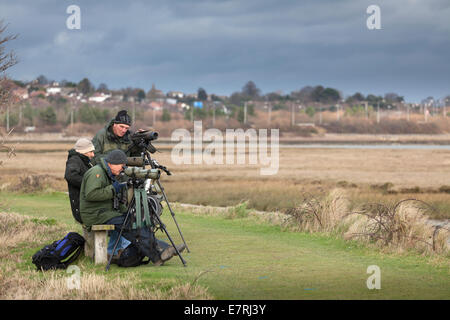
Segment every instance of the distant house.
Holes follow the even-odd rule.
[[[171,105],[175,105],[177,104],[177,100],[176,99],[168,98],[167,100],[166,98],[166,103]]]
[[[97,92],[93,94],[88,100],[92,102],[97,102],[101,103],[105,101],[110,98],[111,98],[111,94],[106,94],[102,92]]]
[[[28,99],[29,97],[28,90],[25,88],[15,88],[17,89],[12,90],[12,94],[16,96],[20,99]]]
[[[180,99],[184,98],[184,96],[185,96],[183,92],[177,91],[170,91],[167,93],[167,97],[171,98]]]
[[[162,109],[163,105],[161,102],[156,102],[154,101],[149,104],[150,108],[157,111]]]
[[[83,94],[81,93],[79,93],[75,91],[70,91],[72,92],[68,93],[68,97],[78,99],[76,100],[80,100],[83,96]]]
[[[182,110],[189,110],[190,108],[190,106],[188,104],[184,103],[180,103],[179,106]]]
[[[46,89],[46,93],[47,97],[48,95],[52,95],[61,94],[62,89],[59,87],[49,87]]]
[[[61,94],[62,96],[66,96],[66,97],[70,95],[72,92],[76,92],[77,91],[73,88],[69,87],[65,87],[61,88]]]
[[[117,102],[123,101],[123,97],[125,97],[121,94],[114,94],[113,96],[112,94],[111,100]]]

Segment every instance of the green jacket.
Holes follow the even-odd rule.
[[[95,164],[100,164],[100,159],[105,157],[109,152],[115,149],[119,149],[125,152],[128,156],[132,156],[130,151],[127,151],[132,142],[130,138],[130,131],[127,131],[123,137],[119,137],[114,134],[112,130],[112,127],[114,123],[114,119],[112,119],[105,127],[98,131],[92,140],[93,144],[95,148],[95,154],[94,159],[90,160]]]
[[[113,200],[115,191],[112,185],[112,181],[108,174],[108,168],[106,163],[103,159],[99,164],[91,168],[84,174],[80,191],[80,213],[83,224],[89,227],[96,224],[103,224],[110,219],[120,215],[127,210],[125,205],[121,204],[119,210],[114,210],[113,205]]]

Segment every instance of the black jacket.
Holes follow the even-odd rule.
[[[68,158],[66,162],[65,178],[68,184],[68,188],[71,207],[73,216],[77,222],[82,223],[79,210],[80,204],[80,190],[83,177],[86,171],[92,167],[92,165],[88,157],[75,151],[74,149],[70,149],[68,153]]]

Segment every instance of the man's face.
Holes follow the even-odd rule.
[[[88,157],[90,159],[92,159],[94,156],[94,151],[91,151],[83,154]]]
[[[128,130],[130,126],[125,124],[113,124],[113,125],[112,129],[114,134],[119,137],[123,137]]]
[[[126,164],[112,164],[108,163],[109,168],[110,166],[111,172],[114,176],[115,176],[119,175],[125,165]]]

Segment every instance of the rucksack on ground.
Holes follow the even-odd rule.
[[[76,260],[83,250],[84,248],[85,239],[77,233],[73,232],[69,232],[63,239],[56,241],[49,245],[47,245],[32,256],[32,263],[36,266],[37,270],[66,269],[70,264]]]

